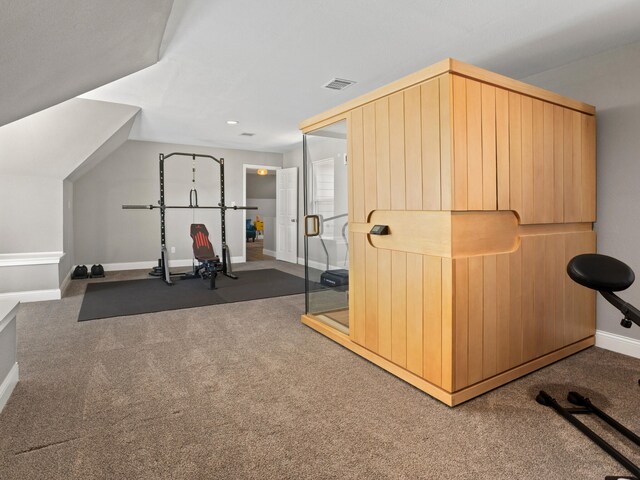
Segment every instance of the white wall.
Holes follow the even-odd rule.
[[[179,145],[137,141],[127,141],[93,169],[78,179],[73,186],[74,219],[74,252],[76,263],[101,264],[156,261],[160,253],[159,210],[122,210],[122,204],[157,204],[159,197],[159,153],[183,152],[205,154],[225,159],[225,195],[227,205],[242,204],[243,164],[252,164],[282,166],[282,154]],[[209,229],[211,240],[217,252],[221,251],[219,210],[168,210],[166,220],[168,248],[175,247],[177,252],[169,256],[173,259],[191,259],[192,255],[189,226],[193,221],[205,223]],[[187,205],[192,182],[192,159],[187,157],[173,157],[165,161],[165,198],[167,205]],[[220,199],[218,164],[209,159],[196,159],[196,185],[200,205],[217,205]],[[227,211],[227,240],[232,256],[241,256],[244,239],[243,219],[240,211]]]
[[[62,213],[63,221],[63,251],[65,254],[61,260],[59,266],[59,283],[62,284],[74,264],[74,251],[73,242],[74,238],[73,221],[73,183],[68,180],[63,180],[63,187]]]
[[[637,247],[640,237],[640,135],[640,43],[634,43],[523,79],[527,82],[594,105],[597,110],[597,220],[596,225],[598,252],[619,258],[640,274],[640,251]],[[640,328],[623,329],[619,324],[621,316],[619,312],[598,295],[597,306],[597,328],[604,331],[640,339]],[[619,295],[640,308],[640,281]]]
[[[0,254],[62,251],[63,245],[63,214],[62,210],[63,188],[62,180],[48,177],[16,175],[0,173],[0,222],[2,232],[0,236]]]

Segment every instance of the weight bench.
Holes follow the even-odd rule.
[[[632,305],[624,301],[614,293],[626,289],[633,284],[635,277],[633,270],[626,264],[612,257],[599,254],[582,254],[573,258],[567,265],[567,273],[576,283],[597,291],[623,314],[621,325],[626,328],[630,328],[634,323],[640,327],[640,311]],[[592,414],[598,417],[632,442],[640,447],[640,437],[598,408],[588,399],[576,392],[569,392],[567,400],[576,407],[567,408],[562,406],[552,397],[544,391],[540,391],[536,399],[539,404],[552,408],[561,416],[578,429],[623,466],[633,473],[634,477],[607,476],[606,479],[640,479],[640,468],[586,425],[576,418],[577,415]]]
[[[222,265],[219,258],[215,253],[212,245],[209,239],[209,232],[204,224],[191,224],[190,229],[190,235],[193,241],[192,245],[194,257],[199,263],[194,269],[192,273],[185,274],[184,279],[198,278],[209,279],[209,289],[216,289],[215,280],[217,276],[217,272],[222,270]]]

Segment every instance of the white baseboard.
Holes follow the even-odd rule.
[[[637,358],[640,358],[640,340],[635,339],[599,330],[596,330],[596,346],[605,349],[619,353]]]
[[[60,290],[61,294],[62,295],[68,286],[70,282],[71,278],[71,275],[74,269],[74,267],[72,267],[63,280],[60,286]]]
[[[327,267],[326,263],[318,262],[309,259],[308,266],[315,269],[325,271]],[[350,268],[347,266],[343,266],[329,265],[329,270],[346,269],[348,270]],[[298,264],[304,265],[305,261],[304,258],[298,257]]]
[[[265,249],[263,249],[263,255],[266,255],[274,257],[276,256],[276,252],[271,250]]]
[[[24,303],[42,301],[57,300],[61,299],[61,289],[48,289],[46,290],[39,290],[16,292],[0,293],[0,300],[8,299],[22,302]]]
[[[13,391],[19,380],[19,370],[18,363],[16,362],[0,385],[0,412],[2,411]]]

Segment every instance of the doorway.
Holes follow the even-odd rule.
[[[244,205],[258,207],[258,210],[247,210],[243,211],[244,220],[243,225],[245,239],[243,253],[243,262],[250,262],[275,260],[276,254],[276,201],[277,197],[276,178],[276,172],[281,167],[260,165],[244,165],[243,179]]]

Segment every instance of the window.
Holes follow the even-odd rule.
[[[326,219],[334,216],[334,158],[325,158],[327,159],[317,160],[312,162],[312,185],[311,183],[312,195],[313,211],[324,219]],[[326,239],[332,239],[334,236],[334,227],[335,221],[323,222],[322,229],[322,237]]]

